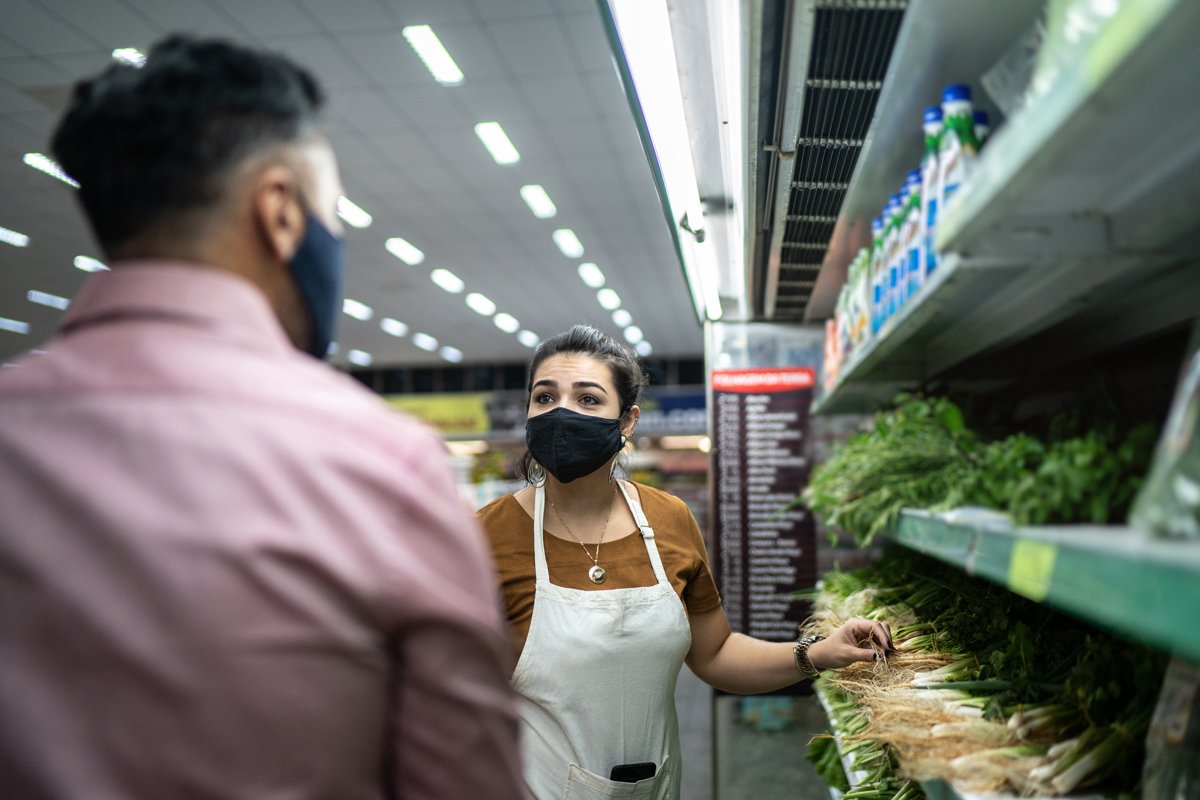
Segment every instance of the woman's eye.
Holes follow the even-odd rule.
[[[585,395],[580,398],[580,402],[585,405],[593,405],[599,403],[599,400],[593,396],[589,395]]]
[[[553,397],[547,393],[543,393],[536,396],[535,402],[542,404],[553,402]]]

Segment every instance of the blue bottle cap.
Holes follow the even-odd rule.
[[[987,112],[982,109],[975,109],[973,112],[973,120],[974,124],[985,125],[989,125],[989,117]]]
[[[914,168],[907,173],[906,182],[906,186],[913,185],[913,184],[920,185],[922,178],[920,168]]]
[[[923,122],[927,124],[930,123],[941,123],[943,120],[943,113],[940,106],[930,106],[925,109],[924,114]]]
[[[952,84],[944,87],[942,98],[943,103],[955,101],[971,101],[971,90],[969,86],[965,84]]]
[[[875,216],[872,220],[871,226],[874,233],[880,233],[884,229],[884,224],[882,216]]]

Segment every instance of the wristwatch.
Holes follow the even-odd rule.
[[[814,679],[820,676],[820,671],[815,668],[808,654],[809,647],[817,642],[822,641],[825,637],[812,634],[808,634],[803,636],[798,640],[793,649],[794,658],[797,668],[805,678]]]

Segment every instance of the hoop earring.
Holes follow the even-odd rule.
[[[546,479],[546,470],[538,461],[532,461],[528,470],[528,478],[535,487],[539,487],[544,486]]]

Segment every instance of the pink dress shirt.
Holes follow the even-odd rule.
[[[89,278],[44,355],[29,356],[0,373],[0,797],[18,799],[108,800],[445,798],[451,800],[521,797],[516,711],[510,688],[511,651],[500,617],[494,576],[482,534],[458,496],[441,442],[425,428],[398,415],[357,383],[292,348],[260,290],[240,278],[199,265],[129,262]]]

